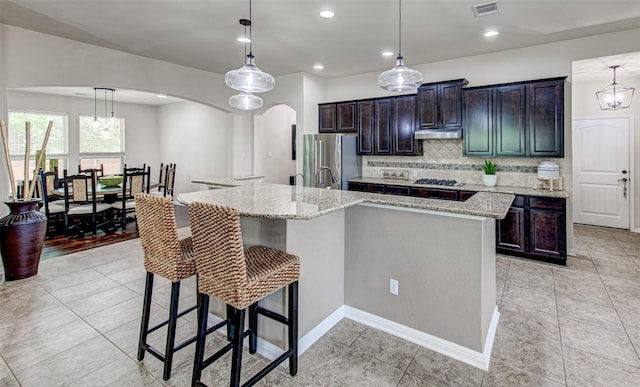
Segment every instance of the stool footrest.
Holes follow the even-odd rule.
[[[153,332],[162,327],[168,324],[169,320],[164,320],[166,321],[161,322],[156,325],[151,327],[147,331],[148,334]],[[197,305],[192,307],[191,307],[177,314],[176,318],[179,318],[192,311],[197,309]]]
[[[285,360],[291,357],[294,351],[292,349],[285,352],[276,359],[270,363],[256,374],[252,377],[245,383],[242,385],[243,387],[248,386],[252,386],[274,369],[281,363]]]
[[[256,313],[260,314],[271,319],[279,322],[286,325],[289,325],[289,320],[287,317],[264,308],[260,306],[256,306]]]

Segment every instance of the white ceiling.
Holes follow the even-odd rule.
[[[0,0],[0,22],[49,34],[221,74],[243,65],[244,46],[236,40],[244,32],[237,20],[249,17],[247,0]],[[403,53],[409,66],[419,64],[640,27],[640,0],[498,0],[499,13],[476,18],[472,6],[487,3],[487,0],[403,0]],[[253,49],[258,67],[276,76],[300,72],[314,73],[327,78],[385,70],[393,65],[394,59],[380,56],[383,49],[398,49],[398,2],[394,0],[254,0],[253,5]],[[319,11],[326,8],[334,9],[336,16],[332,19],[320,18]],[[498,37],[486,38],[481,33],[491,28],[500,30]],[[317,71],[312,68],[315,63],[324,63],[325,70]],[[124,90],[113,95],[116,101],[127,95]],[[60,93],[75,93],[80,91],[60,89]]]

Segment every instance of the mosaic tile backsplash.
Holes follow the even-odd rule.
[[[463,140],[423,140],[423,156],[365,156],[363,160],[363,173],[364,177],[380,178],[382,171],[396,168],[409,171],[410,179],[432,178],[443,179],[452,179],[469,184],[482,184],[483,165],[485,159],[490,159],[498,164],[498,184],[504,186],[512,186],[527,187],[531,186],[530,177],[536,181],[538,164],[542,161],[555,161],[560,167],[561,176],[566,173],[564,159],[558,158],[485,158],[463,157]]]

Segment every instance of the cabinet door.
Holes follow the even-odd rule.
[[[531,254],[540,255],[549,258],[566,259],[566,245],[565,216],[564,211],[530,208],[529,211],[529,222],[530,244],[529,251]]]
[[[319,126],[318,128],[320,133],[327,132],[336,132],[336,104],[320,104],[319,107]]]
[[[493,137],[493,125],[492,100],[493,88],[484,88],[482,89],[465,90],[464,117],[464,154],[468,156],[494,156]]]
[[[496,247],[499,249],[504,249],[519,252],[525,252],[526,248],[525,237],[526,233],[525,222],[525,208],[511,207],[508,212],[505,218],[496,222],[496,238],[497,236]]]
[[[493,99],[495,137],[496,135],[495,152],[495,156],[525,156],[526,152],[525,142],[526,134],[525,117],[526,119],[526,107],[525,103],[526,91],[526,85],[515,85],[495,88]]]
[[[392,106],[391,99],[381,99],[375,101],[374,128],[374,150],[373,154],[380,155],[388,155],[392,154],[392,132],[391,128],[392,124]]]
[[[439,123],[441,128],[457,128],[462,127],[462,82],[456,82],[454,83],[444,83],[439,86],[438,113]]]
[[[527,104],[529,155],[533,156],[556,157],[563,157],[564,146],[563,142],[564,138],[564,120],[563,116],[564,96],[564,80],[546,82],[532,83],[527,86],[528,90],[528,100]]]
[[[357,118],[356,109],[356,102],[349,102],[347,103],[340,103],[336,104],[336,109],[337,131],[340,132],[356,132],[356,116]]]
[[[419,86],[416,98],[418,123],[421,129],[434,129],[439,127],[438,120],[438,96],[437,98],[438,85]]]
[[[362,101],[357,103],[357,147],[358,145],[357,154],[362,155],[372,155],[374,151],[374,101]]]
[[[393,120],[392,127],[393,133],[392,137],[393,149],[393,154],[398,155],[420,155],[418,142],[414,138],[416,110],[416,100],[414,96],[404,96],[392,99],[392,110]]]

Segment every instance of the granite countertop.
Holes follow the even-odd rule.
[[[524,187],[502,186],[498,185],[494,187],[488,187],[483,185],[465,184],[462,186],[445,186],[435,185],[415,184],[413,180],[401,180],[374,178],[359,178],[349,179],[349,182],[379,184],[396,185],[417,187],[424,188],[434,188],[482,192],[505,193],[510,194],[536,196],[563,198],[569,198],[569,195],[567,191],[557,191],[559,190],[550,191],[547,189],[534,189],[530,187]]]
[[[264,176],[250,175],[244,176],[237,176],[230,178],[199,178],[192,180],[192,183],[197,184],[202,184],[218,186],[231,187],[252,184],[260,182],[264,179]]]
[[[217,190],[210,190],[179,194],[177,198],[181,203],[186,204],[196,201],[232,207],[238,209],[242,216],[281,219],[311,219],[335,211],[362,203],[369,203],[401,207],[503,219],[508,211],[515,196],[511,194],[480,192],[464,202],[403,196],[386,195],[342,190],[331,190],[318,188],[261,183],[234,187]]]

